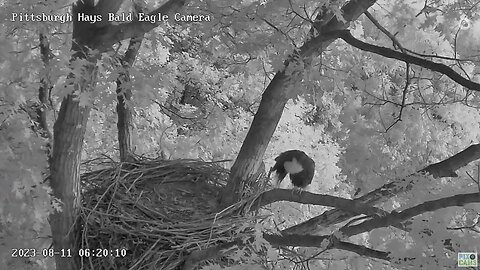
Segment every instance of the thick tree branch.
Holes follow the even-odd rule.
[[[340,231],[343,235],[348,237],[372,230],[378,228],[385,227],[396,224],[413,217],[424,213],[434,211],[443,208],[455,206],[462,206],[469,203],[480,203],[480,193],[464,194],[456,195],[423,203],[400,212],[394,212],[384,217],[380,217],[366,221],[360,224],[342,228]],[[273,234],[263,234],[263,238],[275,247],[287,246],[304,247],[313,247],[331,249],[339,249],[353,252],[362,256],[366,256],[383,260],[391,261],[390,252],[380,251],[363,246],[343,241],[332,235],[312,235],[290,234],[277,235]],[[221,251],[243,243],[240,239],[203,250],[192,252],[186,261],[184,270],[192,268],[198,263],[204,260],[213,258],[225,254]],[[409,260],[413,258],[405,258]]]
[[[389,212],[386,212],[381,209],[363,204],[353,200],[327,195],[316,194],[305,191],[303,191],[299,194],[286,189],[275,189],[264,192],[253,202],[251,209],[255,210],[271,203],[281,201],[287,201],[305,204],[328,206],[342,209],[345,211],[349,211],[358,214],[385,216]]]
[[[462,206],[469,203],[480,203],[480,193],[461,194],[426,202],[399,212],[393,212],[385,216],[366,221],[360,224],[345,227],[339,230],[343,236],[348,237],[352,236],[375,229],[388,226],[399,223],[415,216],[440,209],[455,206]],[[360,255],[390,261],[390,253],[376,250],[370,248],[339,240],[335,235],[311,235],[289,234],[278,235],[276,234],[263,234],[263,238],[275,247],[285,246],[306,247],[314,247],[330,249],[340,249],[354,252]],[[224,250],[228,249],[246,242],[238,239],[234,241],[225,243],[202,250],[192,252],[185,262],[183,270],[192,269],[200,262],[207,259],[211,259],[224,254]]]
[[[349,44],[361,50],[370,52],[381,55],[385,57],[400,60],[408,63],[417,65],[440,73],[445,75],[454,81],[463,86],[471,90],[480,91],[480,84],[467,79],[463,77],[452,69],[446,65],[434,62],[427,60],[411,55],[396,51],[391,49],[370,44],[364,42],[359,40],[352,36],[350,32],[346,30],[341,30],[343,31],[338,31],[339,37]]]
[[[386,252],[373,249],[369,248],[365,246],[359,245],[353,243],[342,241],[338,241],[331,247],[333,248],[352,252],[364,257],[368,257],[373,258],[389,261],[391,260],[390,256],[390,252]]]
[[[333,31],[345,29],[348,27],[351,22],[355,20],[372,6],[377,0],[352,0],[345,4],[342,8],[342,13],[344,21],[340,20],[335,16],[325,24],[321,24],[314,23],[314,26],[321,34]]]
[[[419,170],[420,173],[431,174],[434,178],[451,177],[453,173],[460,168],[480,158],[480,144],[470,146],[466,149],[443,161],[430,165],[423,169]],[[318,216],[283,231],[286,233],[310,233],[318,229],[342,222],[355,216],[353,214],[342,210],[335,209],[329,210]],[[411,190],[416,182],[404,183],[407,179],[400,179],[386,184],[354,200],[369,204],[376,204],[384,202],[397,194]]]
[[[407,209],[400,212],[393,212],[387,216],[375,218],[370,220],[365,221],[357,225],[347,226],[339,230],[346,236],[352,236],[378,228],[385,227],[401,222],[413,217],[427,212],[431,212],[440,209],[455,206],[462,206],[471,203],[480,203],[480,192],[475,192],[477,193],[461,194],[452,196],[435,200],[425,202],[416,206]]]
[[[433,175],[434,178],[447,177],[456,177],[458,176],[455,171],[462,167],[463,167],[472,162],[480,159],[480,144],[475,144],[477,145],[472,145],[455,155],[443,161],[433,164],[432,164],[421,170],[419,172]]]
[[[390,252],[379,251],[360,245],[354,244],[349,242],[341,241],[337,238],[333,236],[300,235],[295,234],[291,235],[285,235],[263,234],[263,238],[274,247],[290,246],[299,247],[309,247],[327,249],[338,249],[353,252],[361,256],[366,256],[383,260],[390,261]],[[255,240],[253,238],[247,241],[243,241],[239,239],[207,248],[208,249],[194,251],[189,255],[185,261],[182,269],[185,270],[195,269],[196,266],[203,261],[220,257],[226,255],[232,247],[246,245],[244,244]]]
[[[201,250],[197,250],[193,252],[188,256],[183,265],[182,270],[186,270],[195,269],[195,265],[196,266],[203,261],[219,257],[225,255],[227,250],[235,246],[240,246],[243,242],[239,239],[231,242],[224,243],[205,249]]]
[[[330,42],[338,38],[338,30],[345,30],[350,22],[355,20],[371,6],[377,1],[369,0],[354,0],[349,2],[344,6],[342,8],[344,21],[339,20],[332,14],[320,14],[315,20],[313,26],[320,34],[304,43],[304,44],[299,51],[301,56],[305,58],[310,57],[316,52],[322,50],[328,46]],[[328,18],[328,22],[326,24],[324,17]]]
[[[117,129],[120,158],[121,161],[134,161],[131,135],[133,127],[132,120],[133,109],[126,104],[131,100],[132,94],[132,90],[130,73],[130,69],[133,65],[142,43],[144,36],[143,32],[139,35],[131,38],[127,49],[124,56],[121,60],[121,65],[119,75],[116,82],[117,86],[116,92],[117,94],[117,106],[116,106],[118,122],[117,123]],[[134,5],[136,17],[138,13],[142,11],[140,5]]]
[[[336,37],[324,34],[330,32],[340,29],[345,29],[348,23],[356,19],[372,5],[376,2],[373,0],[352,0],[342,7],[344,22],[334,17],[325,24],[321,19],[321,16],[315,20],[318,22],[313,25],[319,33],[319,36],[308,41],[297,51],[284,61],[284,68],[276,74],[264,92],[259,106],[236,160],[231,169],[230,178],[220,200],[220,206],[225,207],[241,199],[247,182],[251,179],[258,170],[263,156],[270,140],[281,117],[286,103],[297,94],[291,88],[299,79],[302,72],[302,68],[289,68],[290,64],[303,65],[302,58],[312,57],[316,53],[323,48],[329,45]]]
[[[50,63],[54,56],[50,48],[50,44],[47,37],[41,32],[39,35],[40,46],[40,50],[41,58],[45,68],[45,74],[41,77],[40,81],[40,85],[38,97],[40,103],[37,109],[37,120],[41,129],[42,129],[44,133],[44,137],[48,139],[50,144],[53,139],[53,136],[49,127],[47,123],[47,110],[51,109],[50,95],[53,87],[50,77]],[[47,155],[50,156],[50,154]]]

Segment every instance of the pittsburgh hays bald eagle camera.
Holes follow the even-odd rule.
[[[276,164],[269,170],[269,178],[271,173],[271,172],[275,171],[276,173],[278,183],[279,185],[288,173],[292,184],[296,187],[300,188],[304,188],[311,184],[315,171],[315,162],[306,154],[302,151],[298,150],[290,150],[280,154],[279,156],[275,158]]]

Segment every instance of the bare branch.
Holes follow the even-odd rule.
[[[455,206],[462,206],[471,203],[480,203],[480,192],[475,192],[477,193],[461,194],[452,196],[435,200],[425,202],[416,206],[407,209],[400,212],[393,212],[387,216],[375,218],[370,220],[365,221],[357,225],[353,225],[339,230],[346,236],[352,236],[378,228],[385,227],[401,222],[413,217],[427,212],[431,212],[440,209]]]
[[[340,240],[334,236],[299,235],[295,234],[291,235],[285,235],[263,234],[263,238],[267,241],[274,247],[284,247],[288,246],[321,248],[325,250],[330,249],[339,249],[353,252],[362,256],[366,256],[383,260],[390,261],[389,252],[380,251],[363,246],[343,241]],[[243,241],[239,239],[207,248],[208,249],[194,251],[189,255],[185,261],[182,269],[185,270],[195,269],[198,264],[203,261],[216,258],[224,255],[235,246],[241,246],[253,241],[255,240],[253,238],[246,241]]]
[[[388,256],[390,256],[390,252],[386,252],[373,249],[360,245],[355,244],[348,242],[343,241],[339,241],[333,245],[333,248],[353,252],[361,256],[379,259],[389,261],[392,259]]]
[[[230,242],[225,243],[202,250],[197,250],[191,253],[190,254],[185,261],[182,270],[187,270],[194,269],[200,262],[222,256],[227,252],[225,251],[235,246],[238,246],[242,244],[242,240],[238,239],[237,240]]]
[[[251,209],[255,210],[271,203],[281,201],[287,201],[305,204],[320,205],[333,207],[342,209],[351,212],[358,214],[373,215],[385,216],[389,213],[377,208],[366,205],[353,200],[327,195],[316,194],[305,191],[302,191],[301,194],[295,193],[291,190],[283,189],[274,189],[265,192],[253,202]]]
[[[340,231],[344,236],[349,237],[378,228],[385,227],[396,224],[418,215],[444,208],[455,206],[462,206],[469,203],[480,203],[480,193],[471,193],[469,194],[461,194],[448,197],[423,203],[400,212],[393,212],[386,216],[368,220],[360,224],[342,228]],[[263,238],[275,247],[289,246],[302,247],[315,247],[327,249],[340,249],[350,251],[361,255],[384,260],[391,261],[390,252],[385,252],[376,250],[363,246],[339,240],[335,235],[311,235],[289,234],[278,235],[272,234],[263,234]],[[225,243],[202,250],[192,252],[185,262],[183,269],[186,270],[192,269],[199,263],[204,260],[213,258],[225,254],[225,250],[255,240],[252,239],[245,241],[238,239],[234,241]]]
[[[388,58],[391,58],[403,61],[423,67],[440,73],[445,75],[454,81],[463,86],[471,90],[480,91],[480,84],[467,79],[463,77],[451,68],[443,64],[437,63],[427,60],[411,55],[406,54],[384,47],[369,44],[359,40],[352,36],[350,32],[346,30],[336,31],[339,35],[339,37],[349,44],[361,50],[370,52],[378,54]]]
[[[419,173],[431,174],[434,178],[451,177],[456,176],[455,171],[471,162],[480,159],[480,144],[472,145],[466,149],[443,161],[430,165],[425,168],[420,170]],[[303,233],[315,231],[320,227],[325,227],[342,222],[355,216],[350,213],[342,210],[334,209],[333,210],[329,210],[318,216],[283,231],[286,233]],[[404,183],[407,179],[400,179],[386,184],[356,199],[361,202],[369,204],[376,204],[384,202],[395,195],[411,190],[416,182]]]
[[[403,90],[402,97],[402,102],[400,108],[399,114],[395,121],[384,131],[387,132],[391,128],[397,123],[401,121],[402,121],[402,115],[403,111],[406,106],[406,96],[408,91],[408,87],[409,87],[411,83],[410,74],[410,65],[407,61],[406,66],[406,82]]]
[[[418,172],[432,174],[434,178],[447,177],[457,177],[455,171],[462,167],[463,167],[472,162],[480,159],[480,144],[476,144],[470,146],[464,150],[449,158],[443,161],[433,164],[432,164],[421,170]]]
[[[393,34],[392,34],[385,28],[367,11],[364,13],[367,17],[377,28],[391,39],[393,43],[394,47],[398,47],[402,52],[404,52],[404,48],[403,47]]]

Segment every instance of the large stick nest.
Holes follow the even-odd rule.
[[[103,168],[82,174],[83,192],[83,203],[78,224],[79,240],[79,248],[83,250],[89,249],[90,253],[81,258],[82,269],[178,269],[191,251],[203,249],[244,236],[251,235],[251,224],[256,219],[245,215],[247,203],[239,203],[217,214],[217,201],[228,177],[228,171],[216,163],[193,160],[143,160],[134,163],[96,162],[95,166]],[[101,257],[93,257],[92,253],[101,254]],[[107,250],[114,252],[106,257]]]

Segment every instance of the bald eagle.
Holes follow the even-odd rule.
[[[269,176],[275,170],[278,181],[279,185],[288,173],[292,184],[296,187],[300,188],[304,188],[311,184],[315,171],[315,162],[306,154],[302,151],[298,150],[290,150],[280,154],[279,156],[275,158],[276,164],[269,170]]]

